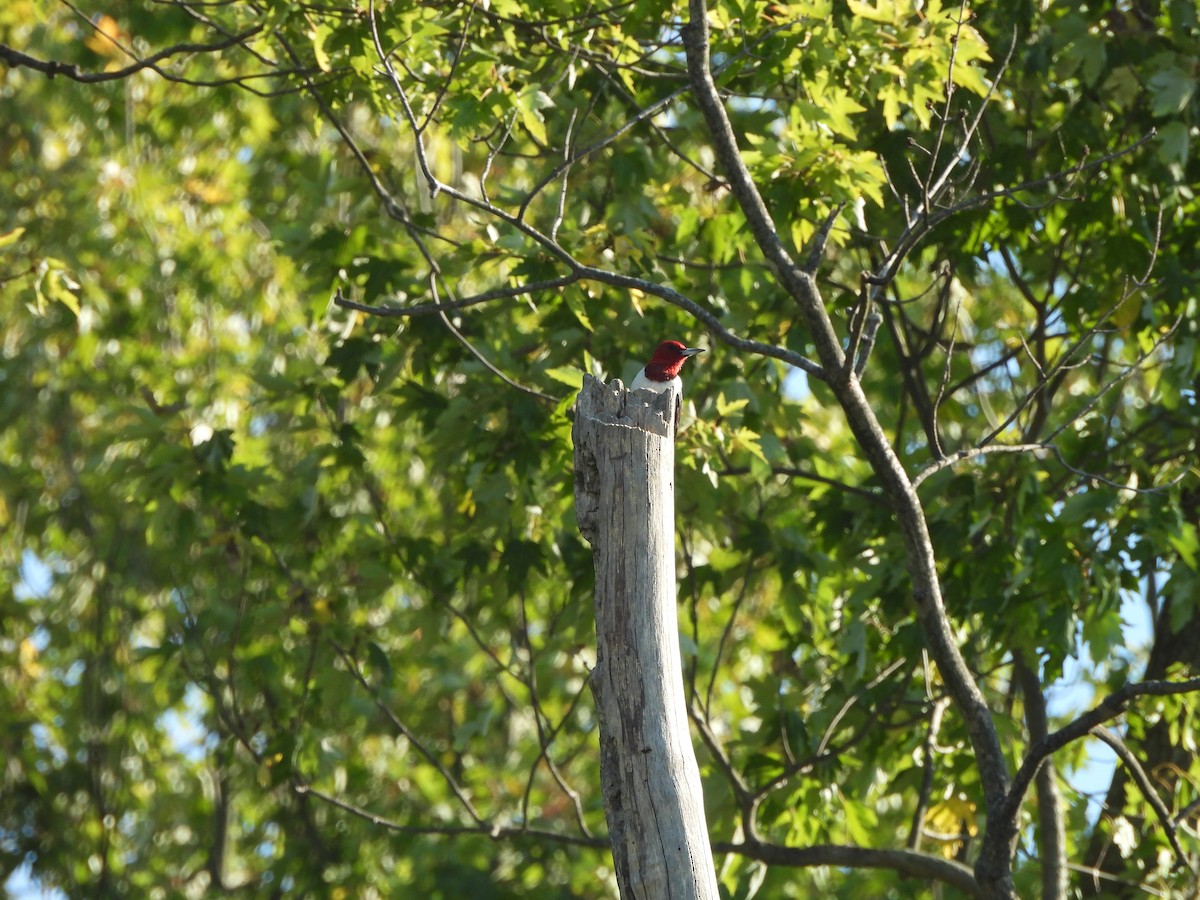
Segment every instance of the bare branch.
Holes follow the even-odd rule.
[[[1051,441],[1074,422],[1089,412],[1109,391],[1123,383],[1130,377],[1141,370],[1141,365],[1171,338],[1184,320],[1186,313],[1180,313],[1173,324],[1148,349],[1143,352],[1123,371],[1098,388],[1083,407],[1049,434],[1046,440]]]
[[[968,18],[965,2],[960,7],[960,13],[956,35],[951,44],[951,54],[946,81],[946,102],[936,139],[935,147],[930,156],[930,176],[922,185],[924,200],[911,219],[916,220],[926,215],[933,205],[940,201],[948,181],[969,148],[992,98],[1011,62],[1018,38],[1015,26],[1010,46],[996,76],[992,79],[987,92],[979,104],[972,122],[965,130],[954,151],[952,159],[947,163],[940,176],[934,177],[945,132],[946,124],[949,120],[954,91],[953,72],[957,56],[958,38]]]
[[[438,824],[417,825],[403,824],[376,814],[303,782],[293,784],[293,790],[300,795],[310,795],[341,810],[378,826],[397,833],[450,836],[471,835],[483,835],[497,841],[526,837],[548,842],[600,849],[610,846],[609,838],[571,835],[537,828],[505,826],[494,823],[481,822],[475,826],[442,825]]]
[[[552,404],[557,403],[557,399],[540,391],[522,384],[509,376],[491,362],[453,323],[445,311],[441,309],[438,314],[445,327],[451,334],[481,365],[506,384],[513,388],[536,398]],[[437,286],[438,272],[431,272],[429,276],[429,284],[431,293],[435,299],[435,303],[440,303]]]
[[[941,882],[956,888],[971,897],[982,897],[983,893],[971,869],[960,862],[909,850],[886,850],[839,845],[816,845],[805,847],[792,847],[746,841],[741,843],[713,842],[713,853],[733,853],[773,865],[800,867],[830,866],[837,867],[886,869],[910,877]]]
[[[854,374],[856,378],[861,377],[867,365],[875,343],[879,329],[883,321],[883,315],[873,304],[864,316],[864,326],[861,333],[861,342],[854,357]]]
[[[575,272],[566,276],[502,288],[498,288],[452,301],[422,304],[408,307],[392,306],[378,306],[360,303],[346,298],[339,289],[335,294],[332,302],[339,307],[358,311],[385,318],[402,318],[455,311],[496,300],[507,299],[543,291],[555,290],[579,281],[581,276]]]
[[[1099,169],[1116,160],[1137,151],[1156,136],[1153,129],[1133,143],[1090,161],[1085,160],[1070,168],[1035,179],[981,193],[950,206],[931,211],[920,208],[909,219],[909,223],[897,240],[891,252],[875,274],[871,276],[871,282],[882,286],[890,283],[909,254],[932,229],[942,222],[965,211],[986,206],[998,199],[1009,199],[1019,202],[1019,194]],[[1056,197],[1052,202],[1057,202],[1062,197]]]
[[[120,48],[136,61],[122,69],[100,72],[85,72],[76,65],[37,59],[0,43],[0,59],[13,68],[26,67],[41,72],[51,78],[61,75],[71,80],[83,83],[99,83],[123,79],[148,68],[167,79],[192,84],[200,84],[163,71],[157,64],[178,55],[217,52],[244,43],[264,30],[265,25],[258,25],[245,31],[211,43],[186,43],[174,45],[144,58],[139,58],[124,48]],[[237,79],[225,79],[216,84],[236,83]]]
[[[425,760],[438,771],[442,779],[474,822],[481,827],[486,823],[467,795],[465,790],[437,755],[427,747],[397,715],[370,684],[353,656],[348,649],[331,639],[330,642],[344,662],[353,677],[367,692],[376,707],[392,725]]]
[[[716,682],[726,644],[731,634],[737,618],[748,594],[753,570],[753,556],[748,556],[742,578],[742,584],[729,615],[717,645],[704,699],[704,712],[706,723],[711,714],[712,700]]]
[[[943,698],[933,703],[922,752],[922,781],[916,805],[913,812],[908,838],[906,844],[907,848],[914,851],[919,850],[925,817],[934,784],[934,777],[936,766],[935,752],[937,747],[937,740],[944,714],[949,702],[948,698]]]
[[[879,492],[844,482],[809,471],[795,467],[781,466],[771,466],[771,473],[777,476],[801,479],[827,485],[836,489],[850,493],[868,500],[874,503],[885,503],[885,498]],[[748,474],[751,469],[743,466],[728,466],[717,473],[722,476],[738,476]]]
[[[918,473],[912,480],[914,489],[927,479],[938,472],[954,466],[963,461],[987,454],[1000,453],[1044,453],[1051,449],[1048,445],[1041,443],[1031,444],[990,444],[985,446],[969,448],[957,451],[932,463]]]

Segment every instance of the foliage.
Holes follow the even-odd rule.
[[[769,847],[903,848],[972,865],[988,820],[977,757],[914,611],[906,550],[886,488],[815,366],[814,338],[747,225],[691,91],[680,36],[689,10],[662,0],[323,5],[119,1],[101,9],[19,0],[0,9],[0,182],[9,201],[0,215],[0,474],[4,751],[0,838],[6,874],[27,861],[40,881],[74,896],[189,896],[224,888],[336,896],[598,897],[615,895],[595,758],[590,555],[572,511],[570,408],[584,370],[628,381],[657,339],[710,335],[712,351],[690,366],[676,478],[685,677],[699,721],[709,826],[728,896],[911,896],[899,866],[782,862],[746,843],[749,827]],[[1197,284],[1197,28],[1195,4],[980,4],[745,0],[710,9],[713,68],[745,160],[790,251],[800,259],[832,222],[817,275],[838,335],[865,359],[861,386],[920,497],[955,638],[985,698],[1013,774],[1039,740],[1035,711],[1074,657],[1100,700],[1132,682],[1198,675]],[[1063,786],[1064,859],[1164,895],[1188,883],[1167,829],[1122,767],[1095,828],[1081,795]],[[1194,697],[1131,697],[1117,724],[1172,816],[1197,800]],[[1021,897],[1037,893],[1048,826],[1028,798],[1013,873]],[[1134,645],[1122,618],[1141,595],[1156,623],[1149,648]],[[1081,764],[1087,744],[1075,740],[1054,755],[1060,772]],[[1176,826],[1195,864],[1195,806]],[[1051,706],[1052,731],[1082,711]],[[1025,665],[1042,690],[1019,688]]]

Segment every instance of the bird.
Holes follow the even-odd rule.
[[[636,375],[630,385],[630,390],[648,390],[657,393],[672,392],[674,399],[673,435],[677,433],[682,399],[682,382],[679,374],[684,364],[689,358],[705,351],[701,348],[690,348],[675,340],[667,340],[659,344],[648,362]]]

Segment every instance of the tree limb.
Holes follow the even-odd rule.
[[[1016,818],[1028,787],[1045,759],[1072,742],[1088,734],[1095,728],[1120,715],[1134,698],[1141,696],[1166,696],[1200,692],[1200,676],[1183,681],[1150,681],[1127,684],[1111,694],[1090,710],[1033,745],[1015,775],[1009,792],[1004,802],[1002,820],[1016,833]]]
[[[909,877],[941,882],[954,887],[972,897],[983,896],[980,886],[969,867],[956,861],[909,850],[889,850],[840,845],[815,845],[807,847],[791,847],[772,844],[744,842],[713,842],[713,853],[734,853],[773,865],[800,867],[824,866],[887,869]]]
[[[844,355],[813,277],[799,267],[784,247],[778,232],[740,154],[733,129],[711,74],[706,0],[689,0],[689,20],[681,30],[694,94],[725,175],[761,252],[774,266],[781,283],[798,304],[824,370],[851,429],[893,505],[905,540],[906,557],[919,619],[934,659],[966,725],[977,757],[990,820],[1008,792],[1008,774],[998,735],[985,699],[956,645],[942,601],[934,554],[920,502],[852,371],[844,371]],[[1003,864],[987,873],[1011,894],[1010,848],[1002,850]]]
[[[1136,757],[1118,736],[1102,726],[1096,726],[1088,732],[1110,747],[1126,767],[1139,787],[1144,797],[1160,820],[1169,842],[1176,856],[1176,864],[1185,866],[1193,871],[1185,851],[1180,843],[1174,822],[1169,811],[1159,796],[1143,767]]]

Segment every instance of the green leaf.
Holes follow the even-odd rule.
[[[1170,65],[1156,72],[1148,81],[1154,115],[1159,116],[1168,116],[1180,113],[1187,107],[1196,91],[1196,79],[1187,71],[1174,65]]]
[[[584,371],[576,366],[564,366],[552,367],[545,370],[547,376],[576,390],[582,389]]]
[[[388,687],[392,685],[394,678],[394,671],[388,655],[377,642],[369,641],[366,645],[369,669],[373,674],[376,684],[383,687]]]

